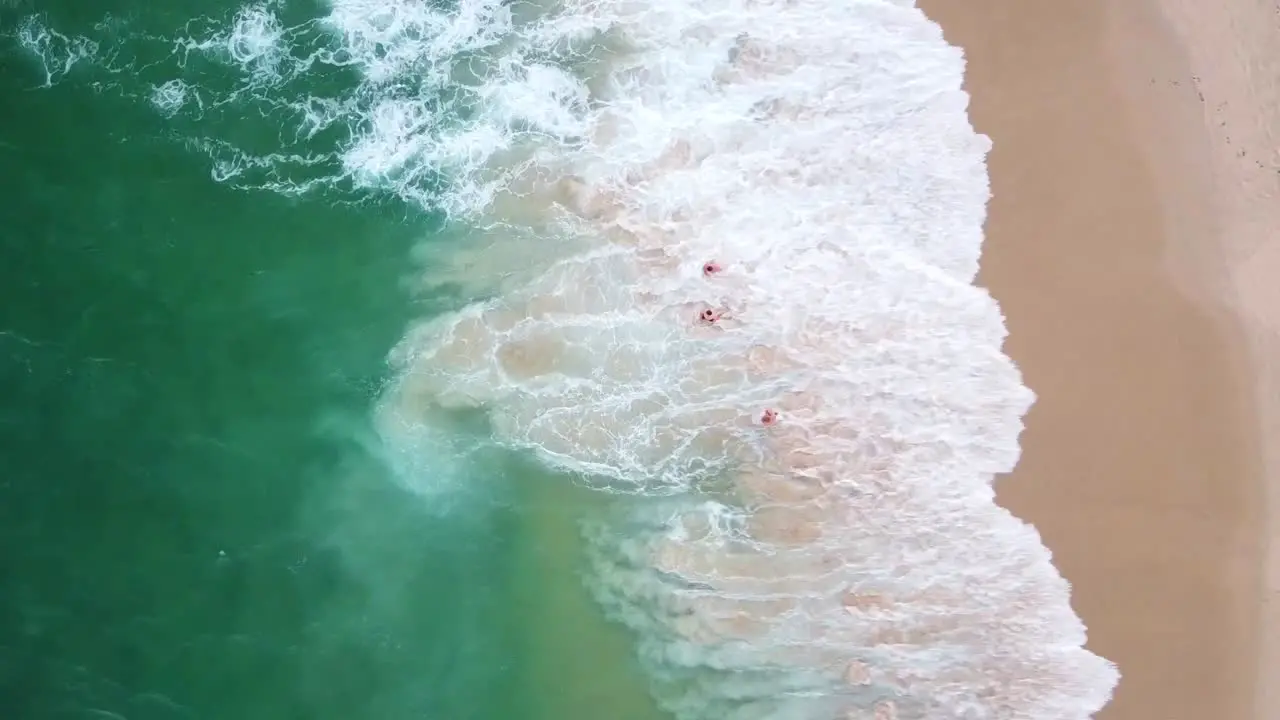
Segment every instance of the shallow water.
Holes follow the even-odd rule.
[[[1112,665],[1082,649],[1084,630],[1036,532],[993,504],[991,479],[1017,462],[1021,418],[1034,398],[1000,348],[1005,332],[998,305],[973,282],[981,249],[989,142],[968,125],[960,54],[910,2],[888,0],[557,2],[335,0],[323,8],[278,2],[96,16],[16,13],[10,36],[33,89],[13,93],[27,103],[78,102],[105,116],[85,143],[99,158],[75,198],[118,188],[100,212],[116,214],[137,194],[136,225],[90,220],[83,237],[126,226],[130,239],[105,243],[181,331],[140,323],[125,346],[182,348],[167,365],[186,392],[143,393],[181,406],[184,432],[235,457],[265,458],[286,480],[180,456],[228,482],[196,481],[193,486],[272,495],[275,503],[229,503],[314,550],[281,567],[296,576],[322,551],[333,556],[336,600],[292,614],[310,632],[336,612],[368,653],[363,712],[377,716],[657,717],[656,703],[683,719],[1084,717],[1103,703],[1116,679]],[[280,668],[307,667],[313,646],[295,641]],[[213,563],[232,568],[241,554],[217,547]],[[204,208],[203,222],[175,213]]]

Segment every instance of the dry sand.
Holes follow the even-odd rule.
[[[1090,629],[1090,648],[1118,663],[1123,677],[1101,720],[1266,719],[1280,717],[1275,688],[1257,679],[1280,677],[1276,640],[1280,566],[1269,542],[1277,528],[1280,395],[1280,165],[1270,128],[1280,127],[1280,18],[1272,0],[1205,2],[1186,0],[973,0],[963,3],[925,0],[923,7],[966,52],[973,124],[995,141],[990,160],[992,192],[981,283],[990,288],[1008,315],[1008,351],[1040,398],[1028,417],[1021,463],[999,486],[1000,501],[1039,528],[1061,571],[1074,585],[1073,604]]]

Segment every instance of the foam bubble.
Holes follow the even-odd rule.
[[[171,80],[161,84],[154,86],[151,98],[152,103],[164,116],[171,117],[181,110],[188,100],[189,88],[182,80]]]
[[[285,50],[282,44],[284,29],[279,19],[265,4],[245,6],[237,13],[232,31],[223,39],[225,50],[231,59],[261,81],[270,82],[278,80],[280,76],[280,67]]]

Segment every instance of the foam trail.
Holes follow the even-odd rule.
[[[77,65],[88,61],[98,53],[99,47],[97,43],[88,38],[68,36],[46,27],[33,16],[27,18],[19,24],[16,34],[18,44],[39,59],[44,76],[43,85],[47,87],[51,86],[67,75]]]
[[[1068,605],[1068,589],[1034,530],[994,504],[991,478],[1016,464],[1021,420],[1033,397],[1000,347],[1006,332],[996,302],[974,285],[988,188],[984,160],[990,144],[967,123],[961,55],[911,3],[876,1],[659,0],[567,4],[537,29],[567,38],[591,28],[614,37],[604,71],[569,92],[563,73],[530,79],[531,92],[560,103],[577,133],[562,132],[535,154],[545,185],[557,188],[577,233],[599,239],[594,249],[563,259],[525,286],[418,327],[392,356],[404,375],[387,402],[403,413],[431,413],[430,406],[488,408],[498,437],[605,489],[668,499],[627,503],[623,519],[593,528],[596,592],[613,615],[635,628],[664,702],[683,718],[1085,718],[1105,703],[1117,678],[1113,665],[1083,649],[1084,628]],[[764,427],[758,420],[766,407],[778,411],[780,421]],[[559,115],[547,111],[539,122],[557,128]]]

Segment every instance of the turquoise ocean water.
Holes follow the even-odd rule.
[[[405,488],[388,468],[370,412],[389,371],[384,358],[410,319],[458,303],[457,293],[411,294],[412,248],[430,244],[441,231],[441,218],[405,202],[333,189],[298,198],[239,189],[212,179],[208,157],[191,149],[188,141],[226,129],[242,142],[271,142],[280,130],[246,103],[200,121],[172,122],[136,96],[151,92],[146,78],[95,71],[90,62],[47,85],[41,59],[14,39],[32,13],[66,34],[91,33],[109,16],[137,35],[152,27],[171,32],[193,18],[230,19],[238,6],[213,2],[161,4],[131,1],[92,5],[63,1],[4,6],[0,72],[0,541],[0,717],[14,720],[341,719],[656,718],[626,638],[606,622],[583,588],[576,521],[590,506],[564,482],[516,456],[490,456],[434,473],[431,456],[418,457],[419,483],[446,482],[469,491],[433,496]],[[211,64],[199,72],[206,86],[234,85],[236,69]]]

